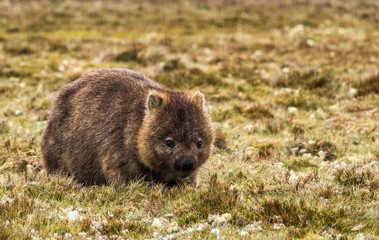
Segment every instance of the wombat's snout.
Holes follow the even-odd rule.
[[[181,170],[186,172],[189,171],[193,170],[194,166],[194,164],[192,160],[188,158],[187,158],[181,163],[180,168]]]

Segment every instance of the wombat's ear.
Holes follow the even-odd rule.
[[[197,91],[194,93],[193,94],[192,98],[195,103],[200,107],[203,108],[205,103],[205,98],[203,94],[199,91]]]
[[[149,92],[147,99],[147,109],[152,110],[157,108],[161,106],[165,98],[164,93],[161,93],[153,90]]]

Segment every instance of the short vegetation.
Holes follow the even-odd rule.
[[[276,0],[264,1],[233,0],[183,1],[0,1],[0,239],[253,239],[377,239],[379,235],[379,29],[379,6],[376,0],[348,1],[341,0],[309,1]],[[135,69],[171,88],[189,91],[200,90],[206,95],[208,109],[220,134],[224,135],[226,141],[219,140],[215,153],[202,170],[198,187],[187,185],[170,188],[137,180],[129,185],[83,187],[65,176],[48,176],[41,166],[40,140],[54,96],[61,87],[94,69],[116,67]]]

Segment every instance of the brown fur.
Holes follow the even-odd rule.
[[[44,165],[48,173],[54,174],[63,173],[73,176],[77,181],[87,185],[108,183],[116,184],[143,177],[148,180],[165,183],[174,183],[185,177],[195,178],[198,168],[210,157],[214,140],[214,134],[209,115],[204,110],[204,97],[199,91],[193,94],[171,90],[151,80],[142,74],[137,72],[125,69],[102,69],[83,76],[74,82],[63,87],[60,91],[53,105],[41,143]],[[194,168],[189,172],[182,173],[183,159],[191,159]],[[176,146],[171,148],[166,144],[168,140],[172,140]],[[196,145],[200,140],[203,144],[199,149]]]

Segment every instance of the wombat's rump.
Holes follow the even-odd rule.
[[[200,92],[190,93],[175,91],[169,89],[153,81],[140,73],[125,69],[102,69],[83,76],[74,82],[62,87],[52,107],[49,117],[47,126],[42,137],[41,146],[44,165],[48,173],[54,174],[61,173],[73,176],[77,181],[87,185],[108,183],[112,184],[125,182],[142,177],[148,180],[172,184],[185,177],[194,178],[199,168],[211,155],[214,138],[214,133],[209,115],[204,111],[204,97]]]

